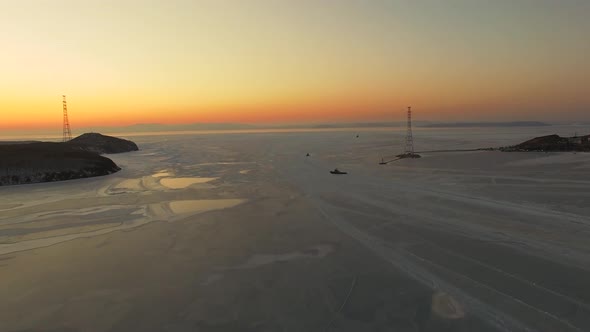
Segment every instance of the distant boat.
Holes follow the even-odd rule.
[[[349,173],[341,171],[336,168],[337,169],[335,169],[332,171],[330,171],[331,174],[335,174],[340,175],[347,174]]]

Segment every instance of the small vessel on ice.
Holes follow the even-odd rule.
[[[349,174],[346,172],[341,171],[336,168],[337,169],[335,169],[332,171],[329,172],[332,174],[338,174],[336,175]]]

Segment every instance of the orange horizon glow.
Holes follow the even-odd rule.
[[[417,119],[435,121],[499,121],[522,120],[555,121],[590,121],[590,63],[590,44],[585,41],[590,22],[584,14],[590,10],[590,4],[579,2],[557,5],[550,2],[509,2],[477,3],[459,0],[453,7],[437,1],[412,2],[375,0],[367,3],[349,0],[319,2],[307,0],[292,2],[256,0],[223,2],[207,0],[189,2],[135,1],[108,1],[93,3],[63,0],[48,2],[25,0],[5,5],[0,17],[0,41],[4,49],[0,54],[0,110],[2,114],[1,130],[61,128],[61,94],[67,94],[70,121],[73,128],[142,124],[237,123],[285,123],[403,121],[406,106],[413,105]]]

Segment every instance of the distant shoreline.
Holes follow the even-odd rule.
[[[174,126],[168,129],[160,130],[152,130],[136,128],[137,132],[128,129],[136,126],[126,127],[114,127],[106,128],[101,132],[116,137],[128,137],[176,135],[201,135],[224,134],[254,134],[322,132],[351,132],[386,131],[405,132],[406,124],[390,122],[377,125],[366,123],[360,126],[354,126],[354,124],[339,124],[329,125],[270,127],[261,128],[257,127],[238,128],[232,129],[228,128],[206,129],[178,129]],[[522,128],[579,127],[580,131],[585,131],[590,127],[590,123],[558,124],[552,124],[540,122],[516,122],[522,125],[495,122],[497,123],[481,123],[477,122],[461,123],[431,123],[423,121],[415,121],[414,130],[446,129],[493,128]],[[0,145],[5,144],[9,141],[14,144],[20,141],[61,141],[62,135],[61,131],[55,132],[40,131],[23,133],[13,132],[0,132]],[[562,134],[569,134],[568,130]]]
[[[315,132],[345,132],[354,130],[359,132],[366,131],[381,131],[398,130],[403,131],[406,127],[398,126],[393,127],[353,127],[331,128],[280,128],[270,129],[230,129],[208,130],[180,130],[158,131],[119,132],[118,131],[106,132],[104,133],[111,136],[124,137],[147,136],[178,135],[192,135],[197,134],[202,135],[225,134],[254,134],[277,133],[292,133]],[[62,139],[60,134],[30,134],[26,135],[15,135],[0,137],[0,145],[5,144],[3,140],[11,140],[11,144],[24,140],[30,141],[34,139],[39,140],[55,139],[56,141]]]
[[[543,127],[552,126],[552,124],[542,122],[532,121],[517,121],[513,122],[467,122],[445,123],[439,123],[425,124],[418,127],[426,128],[464,128],[487,127]]]

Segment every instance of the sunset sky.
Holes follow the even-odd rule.
[[[119,126],[140,123],[195,123],[199,122],[270,123],[348,121],[400,121],[406,105],[412,105],[419,119],[441,121],[505,120],[590,121],[590,0],[452,0],[444,1],[350,0],[118,1],[0,0],[0,105],[2,129],[61,127],[61,94],[67,94],[72,126],[114,125]]]

